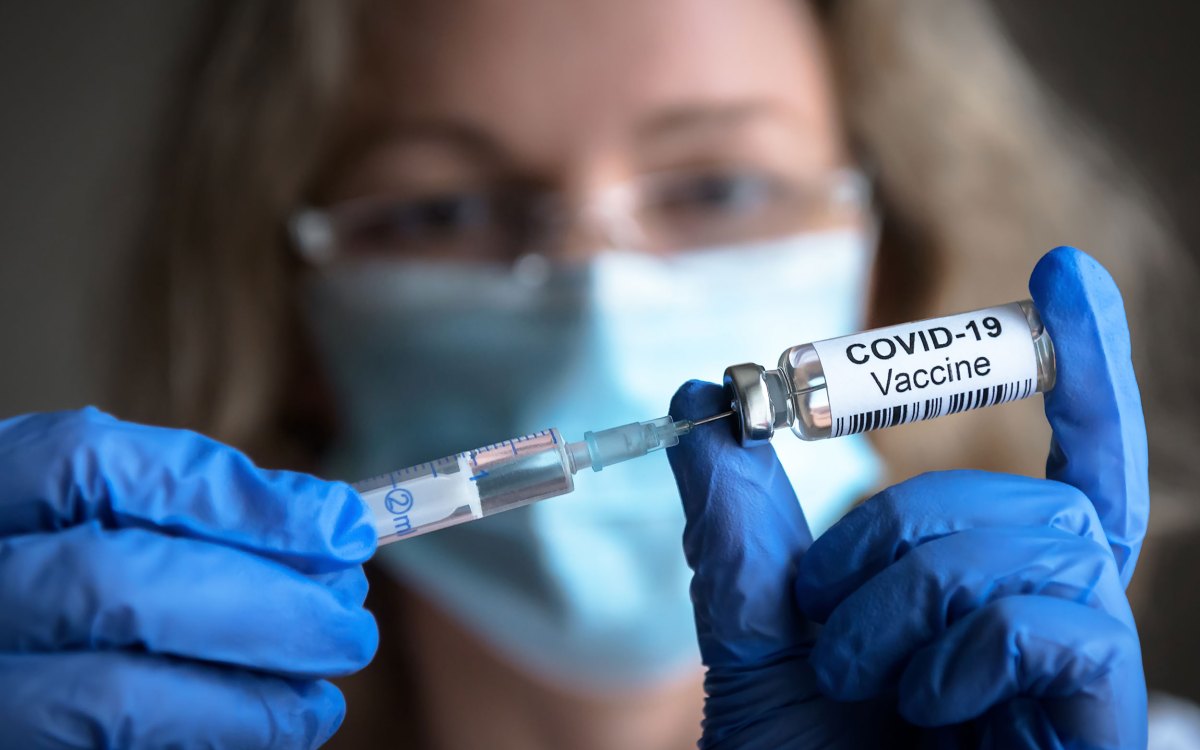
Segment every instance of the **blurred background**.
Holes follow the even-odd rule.
[[[150,181],[156,130],[186,52],[186,37],[198,20],[203,4],[195,0],[129,0],[101,6],[58,2],[0,4],[0,178],[0,242],[4,260],[0,278],[0,329],[4,366],[0,368],[0,415],[99,402],[104,389],[97,375],[106,370],[113,336],[104,311],[113,308],[123,261],[133,247]],[[1060,0],[1052,3],[992,0],[1012,34],[1054,91],[1093,123],[1134,164],[1174,220],[1191,253],[1200,253],[1200,146],[1194,139],[1200,128],[1200,57],[1193,42],[1200,6],[1164,0],[1135,4],[1113,0]]]
[[[0,3],[0,224],[0,416],[103,402],[115,339],[113,311],[119,308],[123,273],[144,215],[159,127],[187,50],[185,42],[204,5],[194,0],[106,3]],[[1200,128],[1200,58],[1193,35],[1200,24],[1200,5],[1162,0],[1134,4],[1120,0],[992,1],[1011,33],[1051,88],[1089,121],[1135,166],[1194,257],[1200,250],[1200,148],[1194,139]],[[1196,533],[1181,533],[1156,545],[1156,565],[1171,569],[1170,590],[1145,585],[1139,595],[1150,599],[1161,616],[1142,625],[1151,686],[1200,700],[1195,667],[1200,664],[1195,637],[1173,638],[1168,631],[1195,632],[1196,592],[1200,592],[1200,566],[1194,561]]]

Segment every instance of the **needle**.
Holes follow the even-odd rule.
[[[735,413],[731,410],[697,420],[692,420],[692,425],[697,426],[723,419],[731,416]]]

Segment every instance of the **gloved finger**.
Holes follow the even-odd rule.
[[[967,470],[926,473],[887,488],[853,510],[816,540],[802,559],[797,572],[797,600],[802,611],[812,620],[823,623],[840,603],[870,579],[918,546],[968,528],[1023,527],[1058,528],[1106,546],[1106,537],[1091,502],[1080,490],[1062,483],[1014,475]]]
[[[909,658],[940,635],[949,624],[1001,597],[1032,594],[1061,598],[1093,607],[1132,625],[1132,618],[1113,560],[1106,548],[1070,533],[1055,529],[998,528],[968,530],[922,545],[863,585],[836,608],[819,634],[810,658],[823,692],[839,700],[859,700],[877,695],[894,684]]]
[[[325,572],[361,563],[372,555],[377,539],[367,507],[350,487],[299,473],[258,469],[243,453],[193,432],[122,422],[91,408],[78,411],[27,415],[0,422],[0,536],[56,530],[95,519],[112,528],[140,527],[217,542],[275,559],[307,572]]]
[[[1136,632],[1106,613],[1061,599],[1033,596],[1018,596],[997,600],[953,625],[942,637],[916,654],[904,672],[899,686],[899,711],[906,720],[923,727],[941,726],[971,720],[1020,695],[1044,700],[1039,703],[1062,747],[1127,748],[1146,747],[1146,690]]]
[[[333,735],[345,715],[345,702],[339,690],[325,681],[297,681],[216,666],[132,653],[110,652],[79,652],[51,654],[0,654],[0,718],[5,746],[34,750],[104,748],[132,750],[173,747],[238,748],[317,748]]]
[[[301,678],[346,674],[365,667],[375,652],[379,635],[371,613],[287,566],[254,555],[199,540],[168,537],[139,529],[105,530],[92,523],[58,533],[31,535],[0,540],[0,651],[15,652],[129,648],[232,665]],[[351,596],[356,596],[362,584],[352,583]]]
[[[303,574],[306,578],[327,588],[344,606],[352,608],[360,607],[364,605],[369,588],[367,579],[362,566],[355,565],[338,570],[322,573]]]
[[[1132,368],[1130,342],[1121,296],[1113,280],[1098,262],[1074,248],[1060,247],[1045,255],[1034,269],[1030,282],[1031,294],[1054,344],[1057,367],[1057,384],[1045,396],[1045,410],[1054,434],[1046,476],[1082,489],[1095,505],[1125,584],[1130,580],[1145,533],[1149,511],[1147,439],[1138,386]]]
[[[698,427],[668,453],[685,509],[684,552],[694,573],[691,588],[701,652],[708,667],[745,667],[772,662],[796,647],[804,636],[791,593],[796,562],[812,539],[790,482],[770,446],[741,449],[725,424],[717,423]],[[691,380],[680,388],[672,400],[670,412],[675,419],[698,419],[725,410],[728,405],[720,386]]]

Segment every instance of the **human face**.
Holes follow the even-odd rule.
[[[610,187],[658,173],[695,171],[733,179],[744,173],[784,174],[796,182],[816,184],[847,160],[819,33],[805,5],[780,0],[376,0],[325,168],[309,201],[324,207],[388,196],[415,199],[485,194],[496,184],[518,194],[551,193],[572,210],[553,251],[582,259],[606,246],[579,210]],[[675,682],[606,697],[582,697],[549,686],[473,641],[469,630],[449,618],[421,621],[422,602],[407,607],[417,674],[433,735],[452,747],[676,748],[694,745],[702,695],[699,670]],[[471,202],[447,200],[434,214],[443,224],[470,223]],[[466,723],[455,709],[465,697],[483,713]],[[430,373],[430,382],[445,383],[445,372],[467,372],[465,366]],[[723,208],[723,191],[714,189],[714,211]],[[507,370],[495,365],[494,383],[502,385]],[[407,391],[388,381],[387,388],[401,396]]]
[[[668,229],[641,248],[663,253],[707,244],[730,244],[747,233],[728,217],[767,222],[755,210],[774,185],[802,186],[788,194],[818,194],[847,159],[820,34],[806,4],[784,0],[572,0],[407,0],[378,3],[370,17],[328,165],[313,200],[321,204],[409,206],[403,226],[438,241],[374,243],[403,249],[403,254],[462,260],[508,260],[531,250],[581,257],[623,240],[587,217],[601,195],[613,198],[612,185],[635,185],[633,204],[656,202],[654,210],[634,211],[644,231],[653,222],[644,216],[668,214]],[[446,242],[446,236],[472,238],[472,229],[498,222],[522,227],[511,242]],[[386,222],[371,224],[368,231],[390,241],[398,231],[395,211]],[[556,195],[552,213],[541,197]]]

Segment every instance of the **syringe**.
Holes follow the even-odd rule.
[[[586,432],[582,441],[566,443],[557,429],[549,429],[370,478],[352,485],[372,510],[380,544],[409,538],[574,491],[573,475],[589,467],[595,471],[672,446],[695,427],[733,415],[727,412],[695,421],[675,420],[668,416],[644,422],[636,422],[604,430]]]
[[[557,430],[551,429],[365,480],[354,485],[373,510],[381,544],[476,519],[573,491],[573,474],[590,466],[594,471],[674,445],[696,426],[736,415],[736,432],[743,447],[768,442],[778,429],[788,425],[801,440],[817,440],[864,432],[1025,398],[1054,387],[1056,366],[1053,344],[1033,304],[1027,301],[794,346],[784,351],[774,371],[749,362],[728,368],[724,379],[732,410],[696,421],[675,421],[669,416],[585,434],[582,441],[566,444]]]

